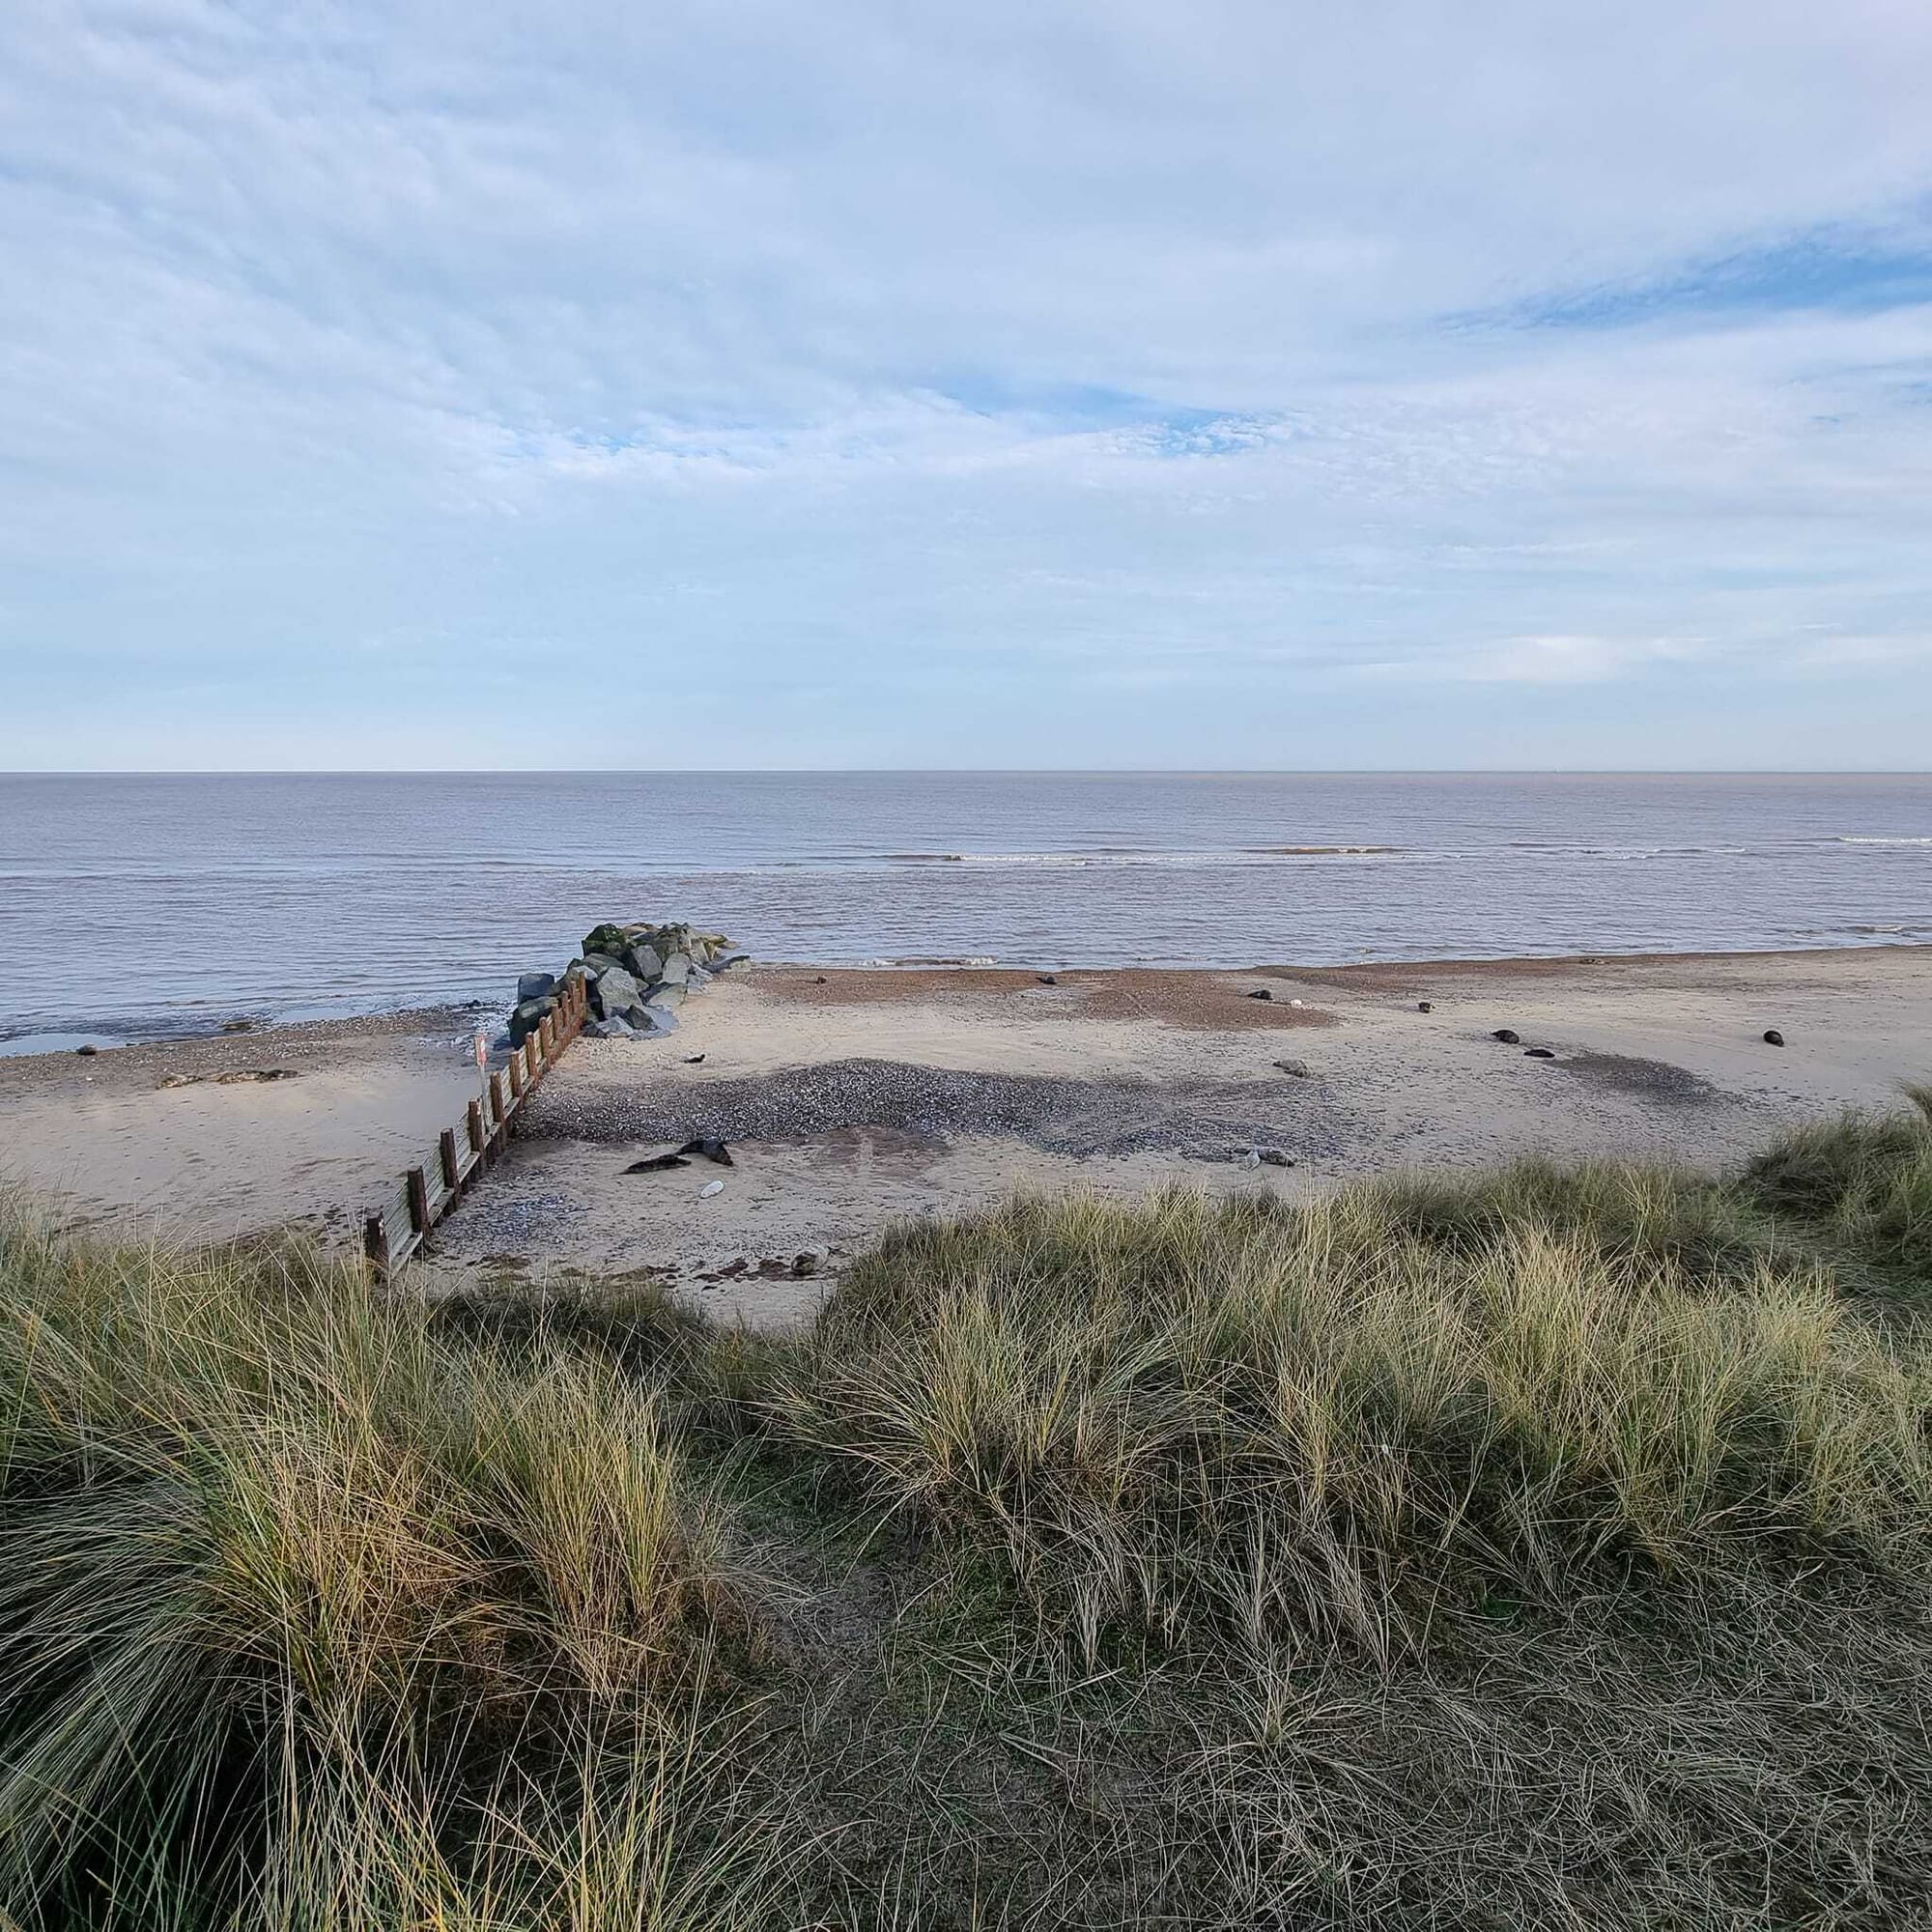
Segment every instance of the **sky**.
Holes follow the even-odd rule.
[[[970,8],[866,1],[9,0],[0,11],[0,768],[26,769],[1037,767],[1924,769],[1932,758],[1932,6],[1907,0],[1630,0],[1614,9],[1471,0],[978,0]]]

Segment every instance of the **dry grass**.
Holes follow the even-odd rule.
[[[190,1862],[239,1888],[243,1870],[287,1849],[258,1834],[322,1787],[351,1792],[367,1764],[421,1764],[423,1776],[456,1780],[481,1729],[501,1741],[588,1719],[658,1728],[724,1657],[755,1649],[753,1589],[727,1553],[719,1506],[695,1483],[658,1391],[603,1356],[538,1330],[514,1350],[452,1342],[420,1307],[376,1299],[355,1268],[332,1266],[297,1248],[250,1256],[112,1251],[60,1243],[19,1223],[4,1235],[8,1319],[0,1331],[7,1560],[0,1572],[0,1896],[22,1918],[37,1901],[80,1916],[101,1901],[104,1875]]]
[[[1563,1226],[1558,1215],[1446,1216],[1457,1240],[1416,1234],[1417,1201],[1372,1189],[1294,1211],[1175,1193],[1128,1207],[1093,1198],[1019,1202],[990,1218],[909,1230],[849,1277],[769,1406],[779,1432],[848,1472],[869,1503],[1001,1565],[1043,1628],[1073,1630],[1088,1664],[1122,1626],[1160,1642],[1220,1640],[1257,1655],[1348,1640],[1380,1657],[1420,1639],[1438,1608],[1500,1589],[1556,1601],[1589,1578],[1837,1559],[1902,1574],[1923,1559],[1932,1480],[1923,1429],[1932,1379],[1847,1312],[1822,1274],[1713,1244],[1701,1213],[1679,1235]],[[1705,1270],[1714,1252],[1734,1269],[1719,1293]],[[1670,1258],[1681,1245],[1697,1254],[1699,1273]],[[1525,1201],[1549,1180],[1532,1174],[1520,1186]]]
[[[1932,1351],[1916,1318],[1929,1126],[1918,1118],[1839,1122],[1774,1149],[1734,1183],[1641,1169],[1548,1167],[1362,1188],[1309,1209],[1167,1193],[1131,1206],[1066,1197],[899,1231],[849,1273],[810,1331],[785,1342],[711,1331],[655,1295],[426,1311],[298,1248],[195,1255],[95,1248],[9,1222],[0,1260],[0,1922],[38,1928],[691,1928],[1039,1926],[1858,1927],[1903,1924],[1932,1891],[1924,1576],[1932,1520]]]
[[[1921,1293],[1932,1273],[1932,1085],[1904,1088],[1910,1107],[1881,1119],[1852,1114],[1792,1133],[1749,1164],[1744,1180],[1751,1195],[1768,1209],[1809,1225],[1850,1257],[1903,1275],[1905,1285]]]

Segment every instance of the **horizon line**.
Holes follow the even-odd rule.
[[[1100,766],[621,766],[134,767],[0,768],[0,779],[445,778],[630,778],[984,777],[1474,778],[1496,777],[1586,778],[1752,777],[1767,778],[1932,778],[1932,767],[1754,766],[1218,766],[1186,764]]]

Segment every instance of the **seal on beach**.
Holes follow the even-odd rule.
[[[1417,1011],[1427,1013],[1433,1011],[1433,1003],[1426,1000],[1417,1002]]]
[[[1546,1047],[1539,1047],[1533,1046],[1524,1050],[1524,1057],[1551,1060],[1555,1058],[1554,1051]]]
[[[1764,1043],[1781,1047],[1785,1044],[1784,1037],[1777,1029],[1770,1029],[1765,1032],[1762,1037]]]
[[[1513,1030],[1505,1027],[1497,1029],[1492,1033],[1492,1037],[1499,1042],[1512,1045],[1520,1043],[1520,1035]]]
[[[1246,996],[1251,1000],[1271,1001],[1272,997],[1271,989],[1260,988],[1249,991]]]

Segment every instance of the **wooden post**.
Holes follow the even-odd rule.
[[[430,1226],[426,1171],[419,1165],[406,1170],[405,1180],[412,1229],[418,1235],[426,1235]]]
[[[492,1071],[489,1076],[488,1087],[492,1127],[493,1133],[501,1128],[505,1119],[506,1109],[503,1078],[500,1071]]]
[[[482,1108],[479,1100],[472,1099],[468,1103],[467,1114],[468,1135],[471,1151],[480,1155],[485,1148]]]
[[[366,1216],[364,1226],[364,1243],[365,1255],[377,1283],[386,1283],[390,1269],[390,1252],[385,1218],[382,1213]]]
[[[459,1185],[459,1173],[455,1130],[445,1128],[440,1137],[439,1151],[442,1179],[445,1188],[454,1195]]]
[[[508,1065],[509,1086],[513,1101],[521,1100],[526,1088],[525,1069],[525,1049],[521,1046],[511,1055]]]

